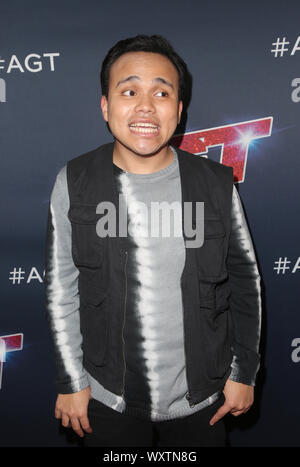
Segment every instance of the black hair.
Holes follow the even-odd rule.
[[[184,107],[189,99],[189,83],[191,79],[187,66],[183,59],[176,53],[169,41],[160,35],[137,35],[137,36],[118,41],[108,52],[102,63],[100,78],[102,93],[108,99],[109,81],[110,69],[113,63],[122,55],[128,52],[139,52],[137,51],[158,53],[166,57],[171,61],[178,71],[179,79],[178,99],[183,101]]]

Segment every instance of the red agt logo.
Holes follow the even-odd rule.
[[[249,144],[254,139],[270,136],[272,128],[273,117],[267,117],[265,118],[252,120],[203,130],[195,131],[179,135],[175,135],[172,139],[172,144],[191,153],[198,154],[207,154],[208,147],[222,146],[220,163],[233,167],[234,182],[243,182],[245,178],[245,173]]]
[[[13,351],[22,350],[23,346],[23,335],[24,334],[20,333],[19,334],[15,334],[3,336],[0,337],[0,390],[1,388],[2,378],[3,364],[6,360],[6,353],[9,352]]]

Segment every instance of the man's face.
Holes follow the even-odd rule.
[[[117,144],[138,155],[149,155],[159,152],[168,142],[172,136],[180,120],[182,109],[182,101],[178,101],[178,92],[179,78],[178,73],[173,63],[164,56],[156,53],[140,52],[129,52],[119,57],[113,64],[110,71],[108,100],[104,95],[101,99],[101,106],[104,119],[109,123],[110,130],[115,137]]]

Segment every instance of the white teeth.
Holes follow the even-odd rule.
[[[132,127],[132,130],[133,128],[135,132],[146,133],[157,133],[157,129],[152,128],[138,127]]]
[[[129,126],[136,127],[146,127],[153,128],[157,129],[157,126],[152,124],[146,123],[140,123],[136,124],[132,124]]]
[[[144,133],[156,133],[158,129],[158,127],[154,125],[146,123],[141,123],[137,124],[132,124],[131,123],[130,128],[134,129],[134,131]]]

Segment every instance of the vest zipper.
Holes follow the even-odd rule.
[[[125,348],[124,333],[123,335],[125,324],[126,309],[127,297],[127,278],[126,269],[128,256],[128,252],[126,250],[125,253],[125,257],[126,255],[124,271],[125,277],[125,290],[124,309],[124,313],[123,318],[124,316],[123,323],[122,333],[123,347],[123,358],[124,364],[123,383],[122,394],[124,393],[125,383],[126,364],[125,357],[124,346]]]
[[[184,340],[185,363],[187,378],[187,383],[188,391],[185,396],[188,401],[191,408],[195,406],[195,405],[191,399],[191,396],[188,381],[188,372],[186,354],[186,343],[185,332],[184,319],[183,321]],[[184,314],[184,304],[182,299],[183,316]],[[181,291],[182,289],[182,278],[181,280]]]

